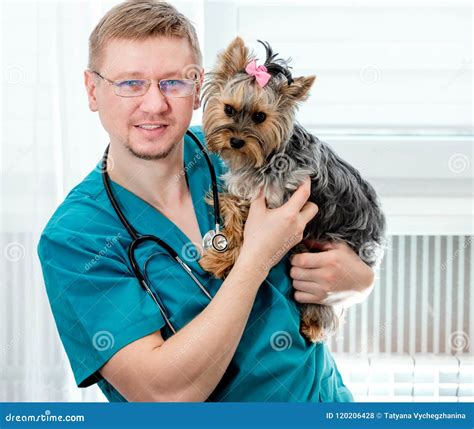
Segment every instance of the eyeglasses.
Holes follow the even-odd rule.
[[[115,94],[121,97],[137,97],[146,94],[152,82],[150,79],[130,79],[113,81],[106,78],[96,71],[92,71],[92,72],[112,86]],[[187,79],[163,79],[158,82],[158,86],[162,94],[167,97],[178,98],[188,97],[194,93],[195,87],[198,82],[197,80]]]

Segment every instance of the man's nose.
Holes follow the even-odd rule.
[[[169,107],[168,102],[165,96],[161,92],[156,82],[152,82],[146,93],[142,97],[141,110],[148,113],[161,113],[166,111]]]

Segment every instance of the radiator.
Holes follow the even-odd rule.
[[[471,236],[389,236],[387,251],[377,276],[375,287],[370,297],[363,303],[348,309],[345,323],[338,334],[329,341],[330,348],[337,353],[363,354],[378,353],[415,355],[428,353],[452,355],[469,354],[472,350],[470,342],[472,338],[474,321],[470,310],[474,308],[473,295],[474,278],[473,278],[474,248]]]
[[[388,247],[377,277],[374,291],[365,302],[348,309],[346,321],[339,333],[328,342],[344,380],[358,402],[372,401],[405,402],[419,401],[436,402],[463,401],[472,402],[474,398],[474,384],[472,348],[470,341],[473,331],[473,279],[474,247],[471,236],[389,236]]]

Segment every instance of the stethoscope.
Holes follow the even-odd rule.
[[[154,242],[163,248],[186,272],[198,286],[208,299],[212,301],[212,296],[193,273],[190,268],[180,257],[175,250],[164,241],[158,237],[153,235],[140,235],[129,222],[120,208],[116,199],[112,192],[110,184],[110,178],[107,172],[107,162],[109,147],[108,145],[104,153],[101,165],[101,173],[105,190],[114,209],[121,222],[132,238],[132,242],[128,249],[128,256],[135,276],[144,290],[149,294],[158,308],[170,330],[175,334],[176,330],[169,319],[167,312],[162,302],[154,294],[141,272],[135,257],[135,251],[142,244],[146,242]],[[212,188],[214,208],[214,219],[215,229],[207,232],[204,236],[202,241],[202,245],[205,250],[212,249],[218,252],[225,252],[228,247],[228,242],[225,236],[220,230],[220,217],[217,181],[214,168],[207,152],[197,137],[188,129],[186,133],[197,145],[204,156],[208,165],[212,183]]]

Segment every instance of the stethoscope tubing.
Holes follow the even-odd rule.
[[[131,237],[132,241],[128,249],[128,257],[132,267],[134,274],[140,285],[152,299],[160,311],[166,324],[175,335],[176,330],[171,322],[164,305],[157,298],[144,277],[141,272],[135,257],[135,252],[140,245],[146,242],[152,241],[167,251],[167,252],[181,267],[190,277],[211,302],[212,296],[202,284],[187,264],[183,261],[175,250],[164,241],[158,237],[153,235],[140,235],[127,219],[120,207],[117,200],[113,194],[110,183],[110,178],[107,171],[108,146],[104,153],[101,164],[101,173],[105,190],[112,206],[120,221]],[[208,153],[197,137],[190,130],[186,130],[186,134],[191,137],[198,146],[205,158],[208,165],[211,177],[214,208],[214,221],[218,233],[220,224],[219,213],[219,204],[216,174]]]

